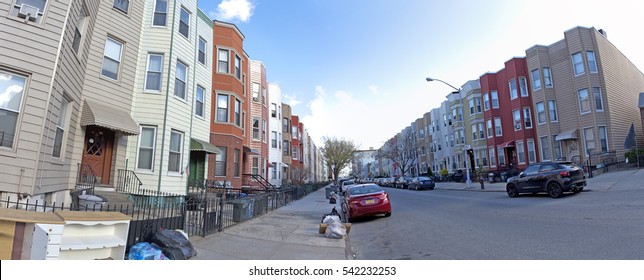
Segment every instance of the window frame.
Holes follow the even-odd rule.
[[[168,173],[182,173],[183,159],[183,155],[185,139],[185,133],[178,130],[171,129],[170,134],[170,139],[168,149],[168,163],[167,167],[168,169]],[[174,143],[174,145],[178,145],[179,150],[173,150],[173,143],[175,134],[179,136],[179,143]],[[171,164],[173,155],[177,157],[175,162],[176,166],[176,170],[171,170]]]
[[[234,124],[238,126],[242,127],[241,110],[242,112],[242,102],[240,99],[236,98],[235,97],[234,112]]]
[[[548,121],[553,122],[558,122],[558,114],[557,109],[556,100],[548,100],[548,117],[549,117]]]
[[[240,166],[241,158],[241,150],[237,149],[234,149],[233,162],[234,166],[232,167],[234,168],[233,173],[233,177],[237,177],[236,178],[240,177],[241,170]]]
[[[213,171],[215,177],[225,177],[227,173],[227,151],[228,147],[224,146],[217,146],[217,148],[222,152],[215,154],[215,163],[213,167],[214,171],[214,173]]]
[[[494,117],[494,122],[495,136],[503,136],[502,127],[502,122],[501,118],[496,117],[495,119]],[[498,123],[498,127],[497,125]]]
[[[62,159],[65,152],[65,146],[67,138],[66,136],[68,130],[66,129],[69,124],[69,116],[70,112],[68,108],[71,102],[64,94],[61,99],[56,125],[56,130],[54,136],[54,142],[52,146],[52,154],[51,154],[53,158]]]
[[[484,111],[486,111],[490,110],[490,98],[488,93],[484,93],[483,97],[484,103],[483,101],[484,105]]]
[[[522,115],[522,110],[520,109],[516,109],[512,111],[513,119],[513,123],[514,131],[522,130],[523,126],[521,115]]]
[[[526,77],[521,76],[520,78],[519,76],[519,86],[520,96],[523,97],[528,97],[529,95],[527,81]]]
[[[0,106],[0,111],[6,111],[5,117],[11,114],[15,114],[15,122],[13,125],[13,129],[12,136],[8,142],[11,145],[5,146],[4,132],[2,138],[0,138],[0,150],[9,149],[7,150],[15,151],[16,145],[20,131],[19,129],[23,112],[25,100],[28,95],[27,92],[30,81],[30,77],[26,75],[8,70],[9,69],[0,68],[0,74],[10,76],[11,78],[0,80],[3,82],[7,81],[7,88],[21,84],[21,89],[20,93],[15,95],[10,101],[15,98],[19,100],[19,102],[7,102],[6,104],[17,104],[17,108],[10,108],[10,106]],[[12,85],[11,81],[14,81]],[[9,90],[5,91],[9,93]]]
[[[198,43],[198,62],[202,64],[202,65],[206,65],[207,57],[208,43],[203,37],[199,36]]]
[[[156,0],[155,2],[154,9],[152,15],[152,19],[151,23],[152,27],[167,27],[168,4],[168,0]],[[156,20],[159,16],[163,16],[163,23],[162,25],[156,24]],[[165,10],[158,10],[159,4],[161,2],[165,3]]]
[[[541,75],[539,70],[538,68],[531,71],[531,76],[533,88],[533,91],[537,91],[541,89],[542,88]]]
[[[575,77],[578,76],[585,74],[585,67],[583,59],[581,52],[576,52],[571,55],[571,60],[573,68],[573,73]],[[582,69],[578,69],[579,66]]]
[[[220,123],[228,123],[229,119],[230,95],[226,94],[218,93],[217,96],[217,103],[216,108],[217,110],[215,118],[215,122]],[[224,115],[220,115],[221,113],[222,112],[226,113]],[[221,107],[222,104],[225,104],[225,107]],[[221,101],[225,101],[225,103],[221,103],[223,102]],[[225,117],[222,120],[221,117]]]
[[[528,163],[533,163],[537,162],[536,148],[535,144],[534,139],[527,139],[526,142],[527,149]]]
[[[526,151],[525,149],[523,140],[518,140],[517,139],[516,144],[517,164],[525,164],[526,162]]]
[[[547,115],[545,107],[545,102],[541,101],[535,104],[538,125],[542,125],[547,123]]]
[[[175,68],[175,78],[174,97],[175,97],[185,101],[187,100],[188,80],[189,74],[189,66],[181,61],[177,60]],[[179,82],[183,82],[183,87],[182,96],[177,95],[177,86]],[[178,72],[179,74],[179,67],[180,65],[184,67],[185,67],[184,75],[183,80],[179,78]]]
[[[544,86],[547,88],[552,88],[554,85],[552,77],[552,75],[550,67],[543,67],[543,76]]]
[[[24,18],[19,15],[20,6],[23,4],[32,5],[32,2],[30,2],[22,0],[14,0],[13,5],[9,7],[9,14],[12,16],[19,18],[23,21],[25,20]],[[46,0],[41,10],[41,7],[32,6],[39,9],[38,10],[38,15],[34,18],[33,22],[36,24],[41,25],[43,21],[42,20],[46,12],[49,2],[50,1]]]
[[[597,66],[595,52],[593,51],[586,51],[586,57],[589,69],[589,73],[598,73],[598,68]]]
[[[113,1],[113,5],[112,7],[117,10],[124,13],[124,14],[128,14],[129,8],[129,0],[122,0],[119,2],[125,2],[125,10],[124,10],[120,7],[117,6],[117,1],[119,1],[120,0],[115,0]]]
[[[255,82],[253,82],[251,88],[252,86],[252,96],[251,98],[253,102],[258,103],[260,102],[260,84]]]
[[[146,72],[144,83],[144,92],[161,93],[162,89],[163,71],[164,58],[164,54],[152,53],[148,53],[147,59]],[[159,76],[158,85],[157,85],[159,89],[157,90],[148,88],[148,86],[149,78],[150,74],[156,74]],[[160,62],[158,71],[155,71],[150,69],[151,65],[151,60],[153,56],[156,57],[160,57]]]
[[[190,37],[190,28],[191,14],[186,8],[182,6],[180,10],[179,20],[178,27],[178,31],[184,38],[189,39]],[[184,19],[184,15],[187,16],[187,21],[185,20]],[[183,29],[184,31],[182,31],[182,27]],[[184,34],[185,30],[186,34]]]
[[[610,150],[610,146],[608,145],[607,126],[598,126],[598,132],[600,148],[600,152],[603,153],[608,153]]]
[[[584,152],[586,156],[590,156],[590,150],[596,150],[595,143],[594,127],[590,126],[592,127],[586,127],[582,128],[584,144]],[[588,135],[587,131],[591,131]]]
[[[551,161],[552,159],[551,151],[550,142],[549,136],[543,136],[539,138],[540,143],[539,147],[540,147],[541,160],[544,161]]]
[[[240,80],[241,80],[241,68],[242,60],[240,56],[236,54],[235,55],[235,73],[234,73],[236,78]]]
[[[140,133],[138,138],[137,153],[137,161],[136,170],[147,170],[151,172],[154,172],[156,152],[156,147],[157,127],[150,125],[140,125]],[[149,161],[150,168],[141,167],[141,149],[146,149],[151,151],[150,162]],[[142,147],[142,142],[145,129],[152,129],[151,141],[152,139],[152,147]]]
[[[103,77],[113,81],[118,81],[120,76],[121,64],[122,66],[123,51],[125,44],[119,40],[111,36],[107,36],[106,41],[104,47],[103,57],[102,62],[100,74],[102,78]],[[106,60],[115,61],[117,65],[116,69],[115,78],[108,76],[104,74],[105,70],[106,72],[105,65]],[[107,52],[108,48],[108,42],[111,42],[119,46],[118,60],[108,56]]]
[[[230,74],[230,50],[226,49],[219,48],[217,52],[217,73],[228,74]]]
[[[592,107],[590,97],[590,95],[588,91],[588,88],[584,88],[577,91],[577,96],[579,107],[579,111],[581,115],[587,114],[592,112]],[[584,108],[587,107],[586,111]],[[586,104],[586,106],[583,105]]]
[[[511,78],[508,82],[509,89],[510,95],[511,100],[517,99],[519,96],[516,80],[516,78]]]
[[[498,109],[500,105],[499,102],[498,91],[495,90],[490,92],[491,96],[492,103],[492,109]]]
[[[602,94],[601,87],[592,87],[594,106],[593,106],[596,112],[602,112],[604,111],[603,98]]]
[[[195,100],[195,114],[196,116],[201,118],[205,118],[205,95],[206,89],[200,85],[196,85]],[[201,113],[199,113],[199,108],[201,109]]]
[[[260,119],[257,117],[252,117],[252,126],[251,124],[252,130],[251,139],[255,141],[259,141],[261,140],[260,135]]]
[[[523,107],[523,120],[524,128],[528,129],[529,128],[533,128],[533,124],[531,116],[531,111],[530,107]]]

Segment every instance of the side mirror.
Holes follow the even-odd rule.
[[[518,175],[521,177],[525,177],[525,176],[524,172],[522,172]]]

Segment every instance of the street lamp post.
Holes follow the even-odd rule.
[[[471,188],[472,187],[472,183],[470,175],[469,160],[469,156],[467,153],[467,148],[465,151],[465,156],[466,180],[467,188]],[[463,110],[463,102],[461,96],[460,97],[461,89],[457,88],[446,82],[442,80],[429,77],[427,77],[426,80],[427,82],[438,81],[454,89],[459,94],[459,98],[461,103],[461,110]],[[464,119],[461,120],[463,133],[465,136],[465,123]],[[460,144],[464,144],[466,143],[462,143]]]

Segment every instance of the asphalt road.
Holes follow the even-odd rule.
[[[644,190],[631,190],[585,191],[579,194],[568,194],[558,199],[552,199],[545,194],[523,195],[517,198],[509,198],[504,192],[475,192],[448,190],[418,191],[385,188],[392,201],[393,213],[391,217],[378,217],[362,219],[354,222],[351,231],[351,247],[357,259],[387,260],[391,259],[476,260],[522,260],[526,259],[547,260],[569,259],[574,260],[644,260]]]

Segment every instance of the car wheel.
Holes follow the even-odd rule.
[[[548,184],[547,189],[548,194],[553,198],[559,198],[562,194],[562,190],[560,186],[555,182],[551,182],[553,183]]]
[[[390,217],[392,213],[390,212],[388,212],[383,215],[386,217]]]
[[[506,187],[506,191],[509,197],[513,198],[518,197],[519,193],[519,192],[516,186],[514,185],[509,185]]]

